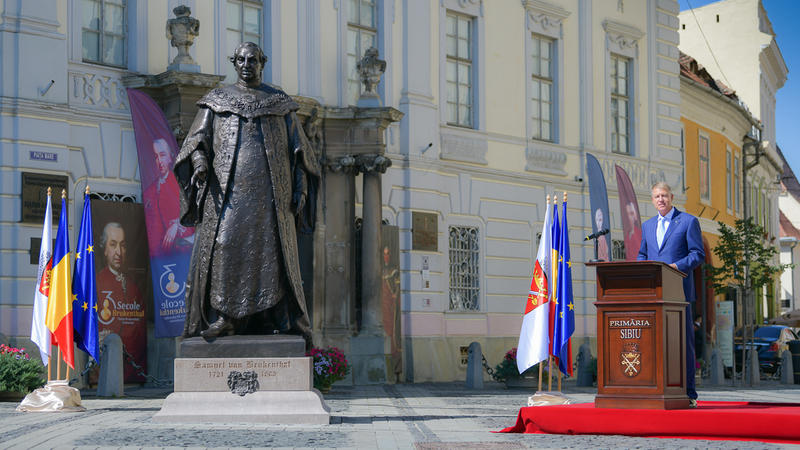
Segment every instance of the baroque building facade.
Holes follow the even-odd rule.
[[[0,334],[24,343],[29,331],[36,265],[31,263],[31,240],[41,234],[41,224],[22,220],[21,172],[68,177],[70,240],[75,243],[84,185],[110,197],[141,201],[136,149],[125,89],[130,80],[164,73],[177,53],[164,36],[164,25],[177,5],[187,5],[200,23],[200,32],[189,52],[202,73],[233,77],[227,58],[237,43],[247,40],[259,43],[268,56],[264,80],[323,108],[331,124],[334,115],[356,105],[363,89],[354,66],[368,47],[375,47],[388,66],[378,89],[381,104],[403,112],[402,121],[389,124],[382,138],[390,165],[383,175],[380,191],[382,221],[398,229],[403,381],[455,381],[466,376],[462,352],[472,342],[480,342],[489,364],[494,365],[517,341],[547,195],[567,193],[576,317],[575,345],[595,345],[595,271],[582,264],[592,257],[592,247],[582,241],[591,231],[585,154],[590,153],[600,159],[609,189],[612,236],[622,236],[621,218],[616,209],[615,163],[625,168],[633,182],[645,217],[655,213],[648,196],[651,183],[663,180],[676,187],[683,183],[681,138],[677,0],[570,0],[437,0],[213,0],[36,0],[0,1],[0,38],[3,74],[0,94],[0,202],[7,214],[0,223]],[[317,344],[340,344],[348,355],[358,349],[343,336],[354,332],[354,316],[337,335],[315,316]],[[322,138],[328,148],[359,133],[356,128],[328,129]],[[364,193],[361,174],[353,184],[356,216],[363,216]],[[337,300],[338,291],[314,299],[316,313]],[[687,197],[676,189],[676,204],[683,205]],[[330,197],[322,208],[339,208]]]

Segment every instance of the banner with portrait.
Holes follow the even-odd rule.
[[[638,206],[638,202],[630,178],[623,168],[615,164],[616,177],[619,196],[620,208],[620,212],[622,220],[624,239],[626,254],[626,260],[634,262],[637,258],[641,244],[642,232],[641,218]]]
[[[147,276],[149,270],[146,233],[144,223],[144,212],[141,204],[125,202],[112,202],[93,199],[91,204],[92,214],[97,295],[98,321],[98,329],[100,341],[110,334],[115,333],[120,336],[125,350],[145,374],[147,369],[147,320],[151,289]],[[129,383],[146,381],[127,359],[124,363],[124,381]]]
[[[586,155],[587,174],[590,197],[592,232],[597,233],[602,230],[610,230],[611,226],[608,202],[607,190],[602,169],[597,159],[592,155],[588,153]],[[597,239],[598,259],[605,261],[612,261],[612,249],[611,232],[605,234]]]
[[[397,226],[382,224],[381,229],[381,238],[382,248],[381,252],[382,264],[382,277],[381,300],[382,323],[390,344],[390,355],[387,361],[387,374],[393,374],[397,378],[393,381],[398,381],[403,369],[402,364],[402,348],[401,339],[402,335],[401,324],[401,301],[400,297],[401,289],[399,257],[399,230]]]
[[[149,96],[134,89],[127,89],[137,149],[149,248],[153,289],[155,338],[182,336],[185,314],[185,288],[194,237],[194,228],[182,226],[179,222],[180,209],[179,196],[179,187],[172,170],[179,147],[170,130],[163,112]]]

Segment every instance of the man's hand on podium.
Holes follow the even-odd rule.
[[[677,270],[679,270],[676,264],[674,263],[670,264],[669,265],[669,266]]]

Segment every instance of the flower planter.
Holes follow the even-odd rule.
[[[0,391],[0,402],[18,402],[22,400],[27,394],[23,392],[11,391]]]

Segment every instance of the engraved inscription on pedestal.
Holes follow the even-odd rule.
[[[231,373],[251,371],[257,375],[258,391],[297,391],[310,390],[312,386],[311,357],[299,357],[295,358],[175,358],[175,377],[174,392],[231,392],[228,382]]]

